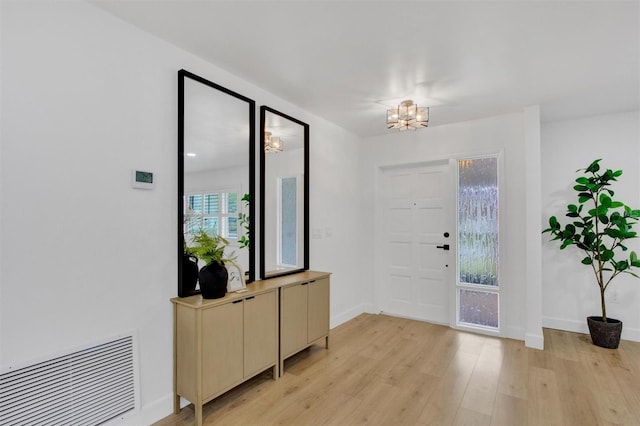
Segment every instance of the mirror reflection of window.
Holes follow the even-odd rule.
[[[279,225],[280,230],[279,235],[279,262],[280,266],[289,267],[294,267],[298,264],[297,255],[298,224],[297,215],[297,177],[289,177],[280,179]]]
[[[239,199],[239,190],[224,190],[222,191],[207,191],[203,193],[189,194],[185,195],[185,202],[186,210],[184,213],[186,218],[184,230],[185,235],[191,236],[197,233],[200,229],[204,229],[209,235],[219,235],[229,240],[232,244],[237,242],[240,237],[238,222],[238,218],[240,211],[238,199]]]

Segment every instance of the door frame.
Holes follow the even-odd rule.
[[[499,247],[505,247],[506,222],[505,218],[506,206],[505,169],[505,160],[504,149],[492,149],[438,156],[423,161],[413,162],[398,162],[379,164],[375,166],[374,181],[374,233],[373,256],[374,261],[373,276],[373,300],[375,311],[382,312],[384,291],[383,282],[384,271],[383,244],[384,215],[383,211],[384,207],[382,177],[386,170],[427,166],[447,161],[449,165],[449,190],[453,194],[447,201],[449,210],[456,213],[449,223],[451,236],[449,242],[454,249],[449,251],[450,255],[448,272],[446,278],[449,289],[449,327],[455,329],[501,337],[505,336],[508,325],[505,321],[503,302],[507,300],[508,286],[503,286],[501,268],[498,269],[500,286],[499,305],[499,312],[500,330],[496,331],[466,326],[457,325],[457,282],[458,274],[457,253],[458,235],[457,222],[457,162],[461,159],[466,159],[493,156],[498,157],[499,219]],[[505,259],[501,254],[500,258]]]

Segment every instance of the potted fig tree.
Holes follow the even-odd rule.
[[[549,227],[542,232],[553,235],[552,241],[559,240],[561,250],[572,245],[586,254],[581,263],[593,270],[599,290],[601,309],[601,315],[588,317],[587,321],[593,344],[598,346],[616,349],[619,344],[622,327],[622,321],[607,316],[605,297],[605,293],[613,279],[622,274],[628,274],[638,278],[632,269],[640,267],[640,261],[634,251],[628,251],[625,241],[638,236],[632,229],[640,216],[640,210],[633,210],[622,202],[613,200],[614,192],[610,187],[622,174],[622,170],[613,171],[609,169],[602,171],[598,159],[592,162],[587,168],[576,170],[582,174],[575,180],[576,184],[573,188],[577,194],[577,203],[567,205],[568,224],[562,225],[554,215],[549,218]]]

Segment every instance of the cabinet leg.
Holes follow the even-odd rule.
[[[273,366],[272,372],[272,376],[273,380],[278,380],[279,376],[279,363],[275,363],[277,364]]]
[[[202,426],[203,422],[202,413],[202,404],[194,404],[195,420],[195,425],[198,426]]]
[[[176,393],[174,391],[173,406],[173,412],[174,414],[178,414],[180,411],[180,396]]]
[[[327,335],[325,339],[325,349],[329,349],[329,335]]]
[[[284,361],[282,358],[279,362],[279,375],[281,378],[284,373]]]

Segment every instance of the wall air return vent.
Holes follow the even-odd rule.
[[[75,425],[97,425],[122,415],[136,408],[137,395],[136,378],[136,367],[133,334],[114,340],[84,348],[78,351],[4,373],[0,375],[0,425]]]

